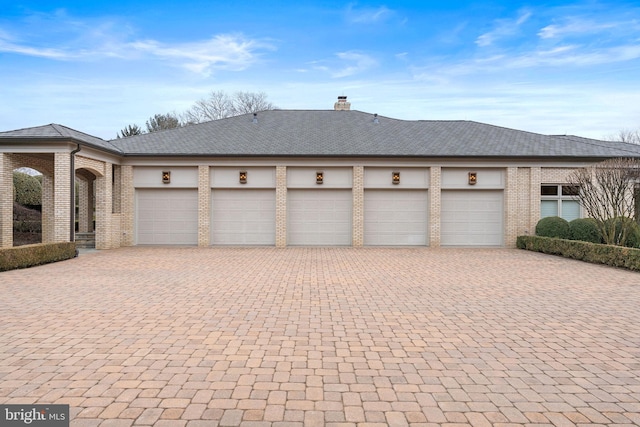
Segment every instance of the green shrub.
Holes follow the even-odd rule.
[[[569,222],[570,235],[569,239],[594,243],[602,243],[602,237],[597,225],[596,219],[590,218],[578,218],[580,219],[575,219]]]
[[[65,260],[72,258],[76,256],[76,242],[64,242],[62,243],[34,244],[16,247],[0,249],[0,271],[4,271],[22,268],[26,268],[38,265]]]
[[[570,239],[570,234],[569,223],[564,219],[560,217],[555,216],[553,217],[546,217],[539,220],[536,226],[535,232],[537,236],[549,237],[565,239]]]
[[[626,217],[617,217],[605,221],[605,229],[614,231],[615,235],[614,241],[617,245],[634,248],[640,248],[640,226],[636,223],[634,219]],[[623,230],[623,226],[627,228],[626,237],[622,241]]]
[[[40,181],[35,177],[25,173],[15,171],[13,173],[14,195],[14,201],[24,206],[36,206],[41,205],[42,197],[42,189]]]
[[[640,248],[640,225],[636,221],[632,221],[631,228],[624,246],[631,248]]]
[[[15,202],[13,204],[13,231],[20,233],[42,233],[41,213],[37,210],[31,209]],[[14,244],[16,244],[15,237],[14,238]]]
[[[26,233],[42,233],[42,225],[41,221],[31,221],[26,220],[22,221],[13,221],[13,229],[15,232]]]
[[[631,270],[640,271],[640,249],[594,243],[552,238],[537,236],[518,236],[516,244],[518,248],[533,251],[560,256],[592,263],[609,265],[609,266],[625,268]]]

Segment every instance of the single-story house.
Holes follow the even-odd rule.
[[[567,178],[574,169],[615,157],[640,157],[639,145],[567,136],[548,136],[470,121],[401,120],[350,109],[345,97],[340,97],[333,110],[271,110],[108,141],[57,124],[0,132],[0,247],[12,247],[12,170],[26,166],[43,173],[43,242],[74,241],[76,219],[79,233],[94,233],[97,249],[136,245],[268,245],[283,247],[291,245],[402,246],[451,246],[514,247],[517,234],[532,234],[539,218],[556,214],[570,220],[584,215],[578,203],[572,198]],[[79,208],[75,214],[74,192],[77,185]]]

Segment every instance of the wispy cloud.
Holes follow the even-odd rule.
[[[153,39],[135,40],[132,36],[134,32],[125,24],[106,20],[90,23],[69,18],[57,11],[57,28],[47,27],[43,32],[50,31],[50,38],[39,32],[37,38],[29,38],[14,36],[7,29],[0,28],[0,52],[63,61],[91,61],[118,58],[124,60],[156,60],[164,62],[169,66],[176,66],[207,77],[216,69],[244,70],[258,60],[262,52],[275,49],[271,43],[261,40],[247,38],[241,34],[219,34],[208,39],[182,43],[168,43]],[[41,23],[44,17],[38,16],[35,20]],[[51,24],[53,19],[45,19]]]
[[[538,32],[538,36],[542,39],[551,39],[558,38],[569,35],[587,35],[591,36],[596,33],[618,27],[620,25],[625,25],[625,23],[601,22],[597,22],[590,20],[585,20],[573,18],[562,24],[554,24],[546,26]]]
[[[603,36],[605,40],[614,39],[627,39],[637,35],[640,30],[640,20],[636,19],[630,19],[625,16],[616,15],[612,13],[611,16],[599,17],[590,17],[572,16],[561,19],[559,23],[553,23],[542,28],[537,34],[540,39],[545,40],[554,40],[566,38],[576,38],[585,37],[592,38],[596,35]]]
[[[506,70],[529,69],[535,70],[550,69],[565,70],[626,62],[640,59],[640,44],[628,44],[603,48],[594,48],[578,44],[567,44],[546,49],[540,48],[522,52],[516,55],[503,53],[461,60],[456,62],[448,62],[425,67],[417,67],[412,70],[415,80],[432,80],[453,81],[457,76],[492,75],[499,75]]]
[[[385,6],[381,6],[376,8],[358,8],[352,3],[346,7],[346,18],[348,22],[360,24],[367,24],[383,22],[395,15],[395,12]]]
[[[261,49],[273,49],[271,45],[263,42],[247,39],[240,35],[224,35],[216,36],[208,40],[181,44],[169,44],[151,40],[133,42],[129,46],[135,50],[173,63],[174,61],[192,72],[208,76],[214,69],[244,70],[257,60],[257,51]]]
[[[346,77],[350,77],[367,71],[377,66],[378,62],[374,57],[360,52],[353,51],[337,52],[334,59],[319,60],[308,62],[309,68],[301,69],[296,69],[297,72],[306,72],[310,70],[318,71],[329,74],[333,78],[337,79]]]
[[[3,36],[0,32],[0,52],[4,52],[9,53],[43,58],[61,60],[71,59],[73,57],[70,53],[63,50],[51,48],[35,47],[27,46],[14,43],[2,37]]]
[[[368,55],[351,51],[346,52],[341,52],[336,55],[337,57],[348,64],[330,74],[335,78],[340,78],[352,76],[361,73],[374,67],[377,65],[377,61],[372,57]]]
[[[478,37],[475,42],[478,46],[483,47],[489,46],[493,44],[498,40],[508,37],[518,33],[520,27],[533,15],[529,10],[521,10],[518,17],[515,19],[500,19],[495,22],[495,28],[490,31],[483,34]]]

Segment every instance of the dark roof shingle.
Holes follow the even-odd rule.
[[[376,124],[373,114],[358,111],[308,110],[271,110],[258,113],[256,124],[252,114],[248,114],[174,129],[110,141],[127,155],[140,156],[154,155],[175,156],[203,155],[222,156],[371,157],[568,157],[603,158],[625,156],[640,156],[640,151],[626,144],[576,138],[551,136],[510,129],[471,121],[408,121],[379,116]]]
[[[255,123],[253,113],[167,130],[107,141],[55,124],[0,133],[0,141],[55,140],[68,140],[126,156],[150,156],[283,157],[411,157],[582,158],[640,157],[640,146],[618,142],[604,141],[572,136],[554,136],[538,134],[470,121],[410,121],[378,116],[376,121],[373,114],[358,111],[310,110],[271,110],[258,113]]]
[[[4,140],[17,141],[30,141],[35,139],[50,140],[67,140],[87,145],[117,153],[122,154],[119,149],[110,142],[67,127],[59,124],[51,124],[41,126],[21,129],[10,131],[0,132],[0,141]]]

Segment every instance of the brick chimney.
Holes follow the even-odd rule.
[[[338,96],[338,100],[334,105],[334,110],[337,111],[349,111],[351,106],[350,102],[347,102],[347,96],[342,95],[344,96]]]

